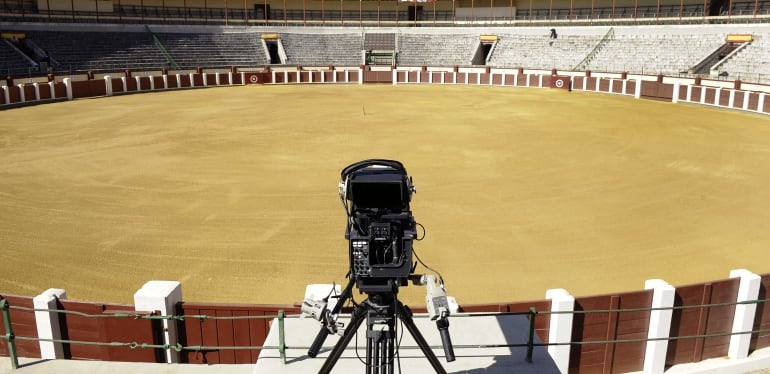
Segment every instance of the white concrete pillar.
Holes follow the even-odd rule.
[[[190,85],[190,87],[195,87],[195,83],[194,78],[195,74],[193,73],[189,73]]]
[[[10,99],[9,92],[6,86],[2,86],[3,95],[5,104],[9,104],[10,103]]]
[[[207,75],[204,71],[201,75],[202,75],[202,83],[204,87],[208,86],[208,80]]]
[[[41,100],[40,99],[39,85],[36,81],[35,83],[33,83],[35,99],[37,101]]]
[[[433,75],[431,71],[427,71],[426,73],[427,73],[429,77],[428,81],[429,80],[428,84],[432,84],[434,83],[433,80]]]
[[[325,80],[326,72],[325,70],[321,70],[320,73],[320,82],[322,83],[326,83],[326,78]],[[394,71],[395,73],[395,70]]]
[[[476,73],[476,85],[480,85],[481,83],[481,78],[480,80],[481,74],[482,73]]]
[[[244,85],[246,84],[245,79],[245,72],[240,72],[240,76],[241,84]],[[231,76],[231,83],[233,82]]]
[[[134,76],[134,79],[136,83],[137,91],[142,91],[141,86],[141,77],[137,75],[138,76]]]
[[[135,311],[143,311],[147,312],[158,311],[163,315],[173,315],[175,312],[175,305],[182,301],[182,296],[181,283],[176,281],[149,281],[143,285],[141,289],[134,294]],[[166,344],[173,346],[178,343],[177,335],[177,326],[176,321],[170,321],[164,318],[163,323],[164,331],[163,336]],[[166,363],[176,363],[180,362],[180,353],[172,349],[166,349]]]
[[[759,94],[759,98],[757,111],[761,113],[762,113],[764,109],[765,93],[763,92]]]
[[[64,83],[68,100],[72,100],[73,98],[72,87],[71,82],[71,78],[68,77],[63,79],[63,83]]]
[[[559,312],[550,314],[549,335],[549,343],[570,343],[572,336],[573,315],[575,298],[563,289],[549,289],[546,293],[546,299],[551,300],[551,312]],[[563,345],[549,345],[547,351],[560,371],[565,374],[569,372],[570,345],[565,344]]]
[[[675,292],[675,288],[663,280],[657,279],[652,279],[645,282],[645,289],[653,289],[653,295],[652,303],[649,322],[648,335],[649,340],[646,344],[643,373],[647,374],[664,373],[670,331],[673,309],[666,309],[674,307]]]
[[[215,81],[217,86],[221,85],[221,81],[220,74],[218,71],[216,72]]]
[[[687,102],[691,102],[692,100],[692,90],[693,86],[691,85],[687,85],[687,89],[686,100]]]
[[[106,91],[105,91],[107,96],[113,96],[113,93],[111,81],[111,77],[108,75],[104,77],[105,87]]]
[[[637,77],[635,90],[634,97],[638,99],[641,97],[641,90],[642,82],[641,78],[638,78]]]
[[[169,75],[165,74],[163,76],[162,74],[163,86],[163,90],[168,89],[168,76]]]
[[[721,91],[722,91],[721,87],[716,88],[716,90],[713,105],[714,105],[718,106],[720,101]]]
[[[543,75],[538,75],[538,87],[542,88],[543,86],[543,79],[544,79]]]
[[[707,88],[702,86],[700,91],[701,95],[699,99],[701,104],[705,104],[705,100]]]
[[[750,98],[753,93],[748,91],[744,91],[744,96],[742,108],[744,110],[748,110],[748,107]]]
[[[150,91],[155,90],[154,78],[151,74],[149,77],[150,87]]]
[[[35,317],[39,339],[62,339],[62,331],[60,323],[59,313],[55,312],[39,311],[35,311]],[[33,304],[35,309],[40,309],[59,310],[57,300],[63,300],[67,298],[65,290],[52,288],[45,291],[39,295],[33,298]],[[42,359],[65,359],[64,353],[63,344],[50,341],[39,340],[38,342]]]
[[[297,83],[300,83],[301,81],[301,72],[302,71],[298,70],[296,72],[296,79]]]
[[[680,81],[678,80],[676,80],[673,87],[672,102],[673,103],[678,103],[678,99],[680,88]]]
[[[514,86],[518,86],[518,71],[514,76]]]
[[[55,95],[56,95],[55,90],[55,82],[53,81],[49,81],[48,84],[50,92],[51,99],[55,99],[56,98]]]
[[[392,85],[397,85],[397,81],[398,73],[396,69],[393,69],[392,72]]]
[[[734,106],[735,94],[735,90],[733,89],[731,89],[729,95],[728,102],[728,106],[729,108],[733,108]]]
[[[26,102],[25,91],[24,93],[24,88],[23,84],[18,84],[16,85],[19,91],[20,97],[20,102]]]
[[[754,322],[757,305],[756,303],[747,303],[745,304],[736,304],[735,309],[734,318],[728,353],[728,357],[732,359],[743,359],[748,357],[751,334],[746,332],[752,331]],[[738,303],[754,301],[758,299],[759,291],[761,283],[761,277],[745,269],[737,269],[730,272],[730,278],[740,278],[737,300]]]

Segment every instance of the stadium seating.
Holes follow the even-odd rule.
[[[0,74],[8,75],[25,75],[31,72],[38,73],[37,66],[35,66],[22,56],[5,40],[0,40]]]
[[[767,58],[767,51],[770,50],[770,33],[755,34],[753,42],[729,58],[723,65],[719,66],[717,72],[721,74],[727,74],[732,79],[756,80],[762,76],[766,76],[770,75],[770,62]]]
[[[437,34],[422,33],[418,34],[400,34],[398,38],[398,45],[397,64],[402,65],[420,66],[423,65],[441,65],[445,66],[462,65],[470,65],[472,61],[479,38],[479,34]]]
[[[307,34],[281,33],[281,39],[287,58],[286,64],[291,64],[311,66],[324,66],[328,65],[345,66],[358,66],[362,64],[362,52],[363,41],[360,33]]]
[[[30,31],[25,34],[60,63],[60,69],[66,71],[109,70],[136,69],[159,69],[168,65],[167,60],[154,44],[149,33],[142,32],[73,32],[59,31],[55,32],[35,31]]]
[[[709,33],[699,33],[662,34],[652,33],[619,33],[607,41],[603,47],[588,64],[587,68],[600,71],[621,71],[654,74],[676,75],[688,71],[717,48],[725,43],[726,34],[717,32]]]
[[[500,35],[498,45],[493,52],[489,62],[490,66],[511,67],[509,66],[532,68],[553,68],[567,70],[573,69],[594,47],[602,38],[608,29],[601,27],[597,27],[593,35],[575,35],[561,34],[555,39],[550,39],[548,34],[535,35],[509,34]]]
[[[257,66],[268,65],[269,60],[258,33],[192,33],[188,34],[178,33],[158,33],[156,35],[176,63],[182,68],[187,69],[199,67]]]

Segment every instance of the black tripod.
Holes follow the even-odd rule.
[[[439,361],[414,323],[411,310],[405,305],[395,298],[395,293],[374,293],[352,310],[350,322],[343,335],[332,350],[320,370],[318,374],[329,374],[356,333],[363,321],[367,321],[366,342],[366,374],[394,374],[396,327],[396,318],[400,319],[432,366],[436,373],[445,374],[446,372]],[[454,361],[454,354],[448,332],[448,321],[445,325],[440,322],[439,327],[444,345],[444,351],[449,362]],[[308,352],[309,357],[315,358],[329,332],[325,326],[319,332]],[[353,282],[352,278],[342,294],[332,313],[336,314],[344,303],[351,295]]]

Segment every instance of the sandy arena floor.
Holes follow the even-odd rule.
[[[402,160],[418,188],[411,209],[428,233],[415,247],[421,259],[444,275],[449,293],[462,304],[543,299],[548,288],[564,288],[579,296],[643,289],[644,280],[658,277],[677,285],[727,278],[730,269],[746,268],[760,274],[770,272],[770,118],[704,107],[597,94],[523,88],[371,85],[303,86],[252,86],[155,93],[73,101],[0,112],[0,293],[35,295],[50,287],[66,289],[70,299],[131,303],[133,293],[147,280],[180,280],[187,301],[282,303],[301,301],[306,283],[344,283],[349,251],[344,236],[345,216],[336,192],[340,169],[367,157]],[[424,289],[412,286],[402,288],[402,299],[414,305],[423,304]]]

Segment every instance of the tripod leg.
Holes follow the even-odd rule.
[[[425,356],[431,364],[435,372],[439,374],[446,374],[445,370],[431,349],[422,335],[417,328],[412,318],[412,313],[410,309],[398,300],[397,305],[399,316],[404,325],[413,337]]]
[[[337,343],[324,363],[319,371],[319,374],[326,374],[330,373],[334,366],[357,331],[363,321],[368,310],[362,304],[353,309],[350,322],[346,329],[344,334]]]
[[[329,336],[330,332],[326,326],[322,326],[315,338],[308,351],[308,357],[315,358],[320,350],[325,340]],[[347,300],[351,297],[354,280],[351,276],[349,281],[339,298],[337,303],[330,313],[333,315],[337,315]]]

